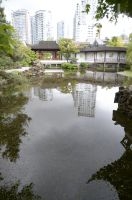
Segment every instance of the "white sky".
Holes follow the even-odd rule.
[[[33,16],[37,10],[51,10],[52,12],[53,23],[54,35],[56,34],[56,23],[59,21],[64,20],[66,25],[66,35],[72,37],[72,31],[73,15],[75,11],[76,5],[76,3],[80,0],[6,0],[8,1],[3,0],[4,2],[3,4],[5,8],[5,12],[7,19],[7,20],[11,21],[11,15],[12,11],[15,11],[19,9],[24,9],[28,10],[31,16]]]
[[[15,11],[19,9],[26,9],[31,13],[29,14],[34,15],[36,10],[51,10],[53,14],[53,16],[57,19],[55,20],[67,19],[65,18],[70,18],[74,12],[76,3],[79,1],[77,0],[6,0],[3,5],[5,6],[5,12],[7,16],[7,18],[10,18],[10,15],[11,11]]]
[[[113,21],[112,23],[107,21],[107,19],[105,20],[104,18],[103,23],[103,27],[105,28],[102,28],[102,37],[103,35],[107,37],[115,36],[119,36],[123,34],[128,35],[128,37],[131,32],[132,34],[132,18],[129,18],[126,16],[119,15],[121,16],[118,19],[118,21],[116,25]]]
[[[11,20],[11,12],[20,9],[26,9],[29,11],[30,15],[34,15],[36,10],[50,10],[52,11],[53,21],[55,26],[58,21],[63,20],[68,24],[70,35],[72,32],[73,31],[69,29],[72,29],[73,17],[77,3],[81,1],[82,0],[8,0],[4,2],[5,11],[6,17],[7,15],[7,20]],[[127,17],[122,18],[122,16],[116,26],[114,23],[110,23],[106,20],[103,20],[103,27],[101,31],[102,33],[101,35],[103,38],[107,36],[107,37],[116,36],[123,34],[125,34],[129,35],[132,31],[132,19],[130,19]]]

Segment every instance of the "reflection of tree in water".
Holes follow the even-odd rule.
[[[41,85],[41,88],[52,89],[54,88],[55,90],[55,88],[59,90],[61,92],[66,94],[68,93],[72,93],[72,90],[77,82],[76,80],[72,78],[73,79],[66,77],[68,78],[61,78],[55,79],[57,78],[52,78],[52,81],[51,78],[44,79],[44,80]]]
[[[6,87],[6,89],[2,89],[0,92],[0,144],[2,155],[2,156],[10,159],[10,161],[16,161],[19,155],[19,146],[21,142],[21,137],[25,135],[26,134],[25,127],[30,119],[27,115],[22,112],[22,108],[27,102],[28,100],[29,99],[22,94],[17,91]]]
[[[18,182],[14,184],[9,186],[7,185],[1,186],[0,189],[0,200],[40,200],[41,198],[37,195],[34,193],[33,189],[33,185],[32,183],[28,185],[23,186],[20,190],[20,186],[19,182]],[[0,176],[1,180],[3,179]]]
[[[116,189],[120,200],[132,200],[132,152],[130,151],[126,151],[121,158],[112,163],[105,166],[98,171],[94,174],[92,176],[88,181],[88,183],[94,180],[102,180],[110,182],[115,188]]]
[[[52,101],[53,99],[53,89],[49,88],[45,88],[35,87],[33,89],[34,93],[34,96],[38,96],[40,100],[45,101]]]
[[[14,84],[0,88],[0,150],[2,154],[3,158],[9,158],[10,161],[15,162],[19,156],[19,146],[22,141],[21,137],[27,134],[26,131],[25,127],[27,126],[30,119],[27,114],[24,114],[22,110],[24,105],[28,102],[28,98],[24,96],[21,92],[20,93],[17,87],[17,90]],[[41,199],[39,196],[34,193],[33,189],[33,185],[32,183],[28,185],[22,186],[21,187],[20,182],[18,182],[14,184],[6,184],[2,182],[3,178],[0,172],[0,200],[37,200]]]
[[[88,181],[88,183],[92,181],[93,180],[102,180],[110,182],[116,189],[120,200],[132,200],[132,152],[130,146],[132,143],[132,129],[131,125],[132,123],[132,119],[130,119],[119,110],[115,111],[113,111],[113,120],[115,121],[115,125],[119,124],[120,125],[124,127],[125,135],[121,143],[124,147],[126,150],[126,152],[117,160],[112,163],[111,163],[106,166],[105,166],[98,171],[94,174],[92,176]]]
[[[67,94],[68,93],[72,93],[73,88],[75,84],[74,84],[70,82],[66,83],[65,85],[63,84],[59,86],[61,87],[59,87],[61,92]]]

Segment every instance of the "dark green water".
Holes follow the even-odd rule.
[[[27,91],[22,93],[5,90],[1,92],[0,97],[1,104],[0,109],[0,145],[1,149],[0,170],[2,180],[0,182],[0,200],[13,199],[21,199],[26,200],[39,199],[38,194],[42,200],[120,200],[132,200],[132,163],[131,144],[132,130],[131,121],[117,111],[118,105],[114,103],[115,94],[118,90],[118,87],[104,87],[92,84],[84,83],[73,83],[59,85],[49,84],[31,87]]]

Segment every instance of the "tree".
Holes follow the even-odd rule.
[[[79,50],[76,44],[72,39],[62,38],[61,38],[58,43],[59,45],[60,51],[63,56],[64,56],[67,61],[68,62],[70,58],[72,53],[76,53],[80,51]]]
[[[95,15],[95,17],[98,21],[98,19],[103,19],[101,18],[107,17],[110,21],[117,20],[119,14],[125,14],[130,17],[132,17],[132,5],[131,0],[127,0],[123,1],[119,0],[98,0],[98,3]],[[90,9],[90,5],[88,3],[86,6],[86,12],[88,13]]]
[[[6,17],[4,13],[4,9],[0,6],[0,23],[3,23],[1,22],[6,23]],[[0,2],[1,4],[1,0]]]
[[[100,34],[102,26],[102,24],[101,23],[97,23],[95,24],[96,30],[96,34],[98,38],[100,38]]]
[[[127,47],[127,63],[130,65],[132,65],[132,41],[130,41]]]
[[[129,41],[132,42],[132,33],[130,33],[129,36]]]
[[[35,52],[30,49],[30,47],[28,47],[18,40],[16,40],[15,51],[14,51],[12,56],[11,57],[14,63],[14,65],[18,65],[23,66],[32,64],[33,61],[36,60],[37,56]]]
[[[0,53],[2,54],[11,55],[13,52],[14,47],[15,43],[15,41],[13,37],[13,34],[14,30],[12,26],[8,24],[2,23],[0,23]]]
[[[14,29],[10,24],[6,22],[6,19],[4,13],[4,9],[0,7],[0,54],[9,55],[11,55],[13,52],[14,46],[15,44],[15,40],[13,36],[14,34]]]
[[[110,46],[116,47],[120,47],[124,46],[123,41],[121,37],[117,37],[116,36],[112,37],[112,39],[107,41],[107,45]]]

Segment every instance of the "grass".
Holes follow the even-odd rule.
[[[132,71],[128,70],[127,71],[119,72],[119,74],[130,77],[132,77]]]

